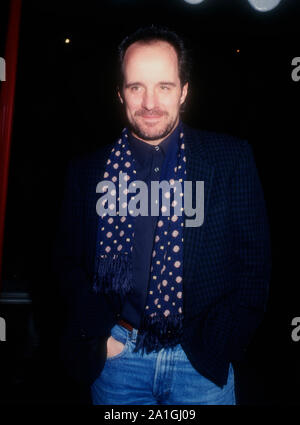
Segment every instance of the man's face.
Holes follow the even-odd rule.
[[[132,44],[126,51],[123,64],[124,83],[122,89],[122,93],[118,92],[121,102],[125,104],[126,115],[130,125],[133,135],[151,144],[157,144],[163,139],[171,133],[178,123],[180,106],[185,100],[187,93],[188,83],[181,87],[179,76],[177,52],[169,43],[162,41],[158,41],[150,44],[146,44],[138,42]]]

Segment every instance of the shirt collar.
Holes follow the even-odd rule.
[[[149,161],[150,161],[153,153],[156,152],[155,146],[138,139],[129,132],[129,136],[128,140],[134,156],[141,165],[143,165]],[[173,146],[178,142],[180,121],[174,130],[173,130],[171,134],[161,141],[158,145],[161,149],[161,151],[165,158]]]

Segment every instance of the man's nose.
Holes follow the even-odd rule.
[[[143,99],[142,105],[145,109],[149,110],[153,109],[156,105],[156,96],[154,92],[155,91],[147,90],[146,90],[144,94]]]

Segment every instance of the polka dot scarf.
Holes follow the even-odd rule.
[[[165,180],[169,182],[171,190],[163,191],[162,196],[158,200],[160,208],[155,232],[151,262],[150,277],[144,313],[141,322],[134,351],[142,350],[148,352],[157,351],[163,347],[172,347],[180,342],[182,333],[183,307],[183,289],[182,285],[183,265],[183,228],[184,222],[183,199],[183,183],[186,175],[185,166],[186,159],[185,154],[183,133],[181,128],[177,149],[171,149],[164,167],[160,181]],[[135,160],[132,155],[128,140],[128,131],[126,127],[122,132],[122,136],[114,145],[107,161],[103,179],[108,182],[102,192],[101,200],[109,212],[100,216],[98,231],[96,253],[96,266],[93,285],[94,292],[114,293],[125,295],[133,289],[132,255],[134,235],[134,226],[135,218],[130,212],[131,200],[137,194],[127,191],[130,184],[134,190],[136,179]],[[127,208],[127,216],[119,213],[120,207]],[[119,182],[120,172],[124,173]],[[170,201],[170,211],[166,210]],[[168,215],[162,215],[164,211],[168,211]],[[112,197],[106,197],[109,191]],[[110,186],[111,181],[115,186]]]

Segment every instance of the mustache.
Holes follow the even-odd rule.
[[[135,116],[152,116],[150,115],[156,116],[160,116],[167,115],[169,114],[165,111],[162,111],[158,109],[154,109],[150,110],[140,109],[142,110],[138,110],[135,114]]]

